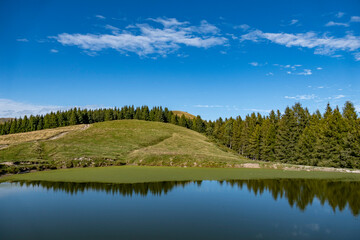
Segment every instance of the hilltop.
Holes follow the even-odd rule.
[[[0,118],[0,124],[13,120],[15,118]]]
[[[174,110],[176,111],[172,111],[176,116],[181,117],[183,114],[186,118],[190,119],[193,119],[197,117],[187,112],[182,111],[178,111]]]
[[[84,167],[95,166],[131,165],[166,166],[177,166],[188,167],[192,166],[205,167],[233,167],[249,161],[232,152],[226,148],[219,146],[212,142],[205,136],[192,130],[171,124],[138,120],[116,120],[92,124],[64,127],[0,136],[0,163],[11,172],[24,171],[34,169]]]

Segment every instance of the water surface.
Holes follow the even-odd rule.
[[[358,239],[360,232],[360,182],[342,182],[323,180],[281,180],[214,181],[141,183],[135,184],[63,183],[39,182],[0,183],[0,239],[146,239],[293,239]]]

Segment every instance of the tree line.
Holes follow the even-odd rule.
[[[94,110],[75,108],[65,111],[59,111],[46,114],[15,119],[0,125],[0,134],[2,135],[80,124],[88,124],[106,121],[126,119],[134,119],[170,123],[191,129],[204,134],[242,155],[251,159],[304,165],[337,167],[360,168],[360,120],[357,115],[354,105],[350,102],[346,102],[342,110],[337,107],[333,109],[328,103],[324,115],[317,111],[311,114],[308,109],[303,107],[298,103],[291,107],[287,107],[283,114],[279,110],[272,111],[266,116],[254,112],[243,119],[239,116],[235,118],[218,119],[214,121],[207,121],[198,116],[192,119],[184,116],[178,116],[167,108],[142,106],[143,107],[126,106],[119,108],[98,109]]]
[[[243,120],[240,116],[235,119],[231,118],[223,120],[220,118],[213,122],[209,121],[207,125],[206,133],[221,141],[225,145],[242,155],[252,159],[286,163],[320,166],[356,168],[360,168],[360,121],[355,110],[354,105],[350,102],[346,102],[341,112],[338,107],[332,109],[328,103],[325,113],[321,114],[318,110],[311,115],[307,108],[303,108],[300,103],[296,103],[294,106],[286,108],[282,115],[279,110],[271,111],[269,115],[265,116],[253,113],[247,116]]]

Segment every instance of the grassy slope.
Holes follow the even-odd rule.
[[[88,182],[111,183],[131,183],[148,182],[171,181],[204,180],[229,180],[264,179],[295,178],[318,179],[333,179],[347,181],[360,181],[360,174],[342,173],[315,172],[295,171],[288,171],[269,169],[248,169],[214,168],[190,168],[168,167],[150,167],[124,166],[120,167],[117,166],[113,167],[87,168],[77,168],[60,170],[48,171],[14,175],[3,178],[2,181],[16,180],[35,181],[48,181],[71,182]]]
[[[224,151],[214,144],[208,141],[206,137],[194,131],[178,126],[156,122],[150,122],[134,120],[121,120],[93,124],[87,130],[76,129],[68,132],[65,136],[52,140],[44,140],[17,142],[14,143],[7,148],[0,150],[0,162],[31,161],[40,161],[66,165],[66,162],[75,160],[92,162],[97,160],[113,162],[121,162],[129,164],[135,163],[141,165],[189,166],[222,166],[238,164],[247,161],[232,153]],[[36,131],[25,134],[30,135],[40,134]],[[20,134],[16,134],[12,137],[23,136]],[[59,131],[64,128],[58,128]],[[28,135],[26,139],[30,139]]]
[[[61,127],[52,129],[48,129],[35,131],[22,133],[3,135],[0,136],[0,145],[14,145],[20,143],[30,142],[33,141],[46,140],[51,138],[60,134],[69,132],[83,129],[85,125],[75,125],[73,126]]]

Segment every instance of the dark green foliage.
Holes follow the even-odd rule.
[[[218,140],[226,146],[251,159],[317,166],[323,166],[356,168],[360,168],[360,121],[352,103],[347,101],[341,114],[338,108],[333,109],[328,105],[323,117],[318,110],[312,115],[298,103],[291,107],[287,107],[283,115],[279,110],[270,112],[268,116],[263,117],[259,114],[252,113],[243,120],[239,117],[235,120],[231,118],[224,120],[220,118],[213,122],[212,121],[206,122],[206,134]]]
[[[150,110],[147,106],[138,107],[130,106],[125,106],[121,108],[88,110],[75,108],[65,111],[52,112],[43,116],[39,115],[10,120],[0,125],[0,135],[31,131],[56,127],[80,124],[88,124],[106,121],[126,119],[134,119],[170,123],[191,129],[203,133],[242,155],[252,159],[297,164],[301,164],[317,166],[325,166],[355,168],[360,168],[360,122],[352,102],[347,102],[341,114],[338,108],[332,109],[328,103],[324,116],[318,110],[312,115],[298,103],[291,107],[287,107],[283,115],[279,110],[270,112],[268,116],[253,113],[242,119],[241,117],[225,119],[220,118],[215,121],[203,121],[200,116],[192,119],[188,118],[183,114],[180,118],[166,108],[154,107]]]

